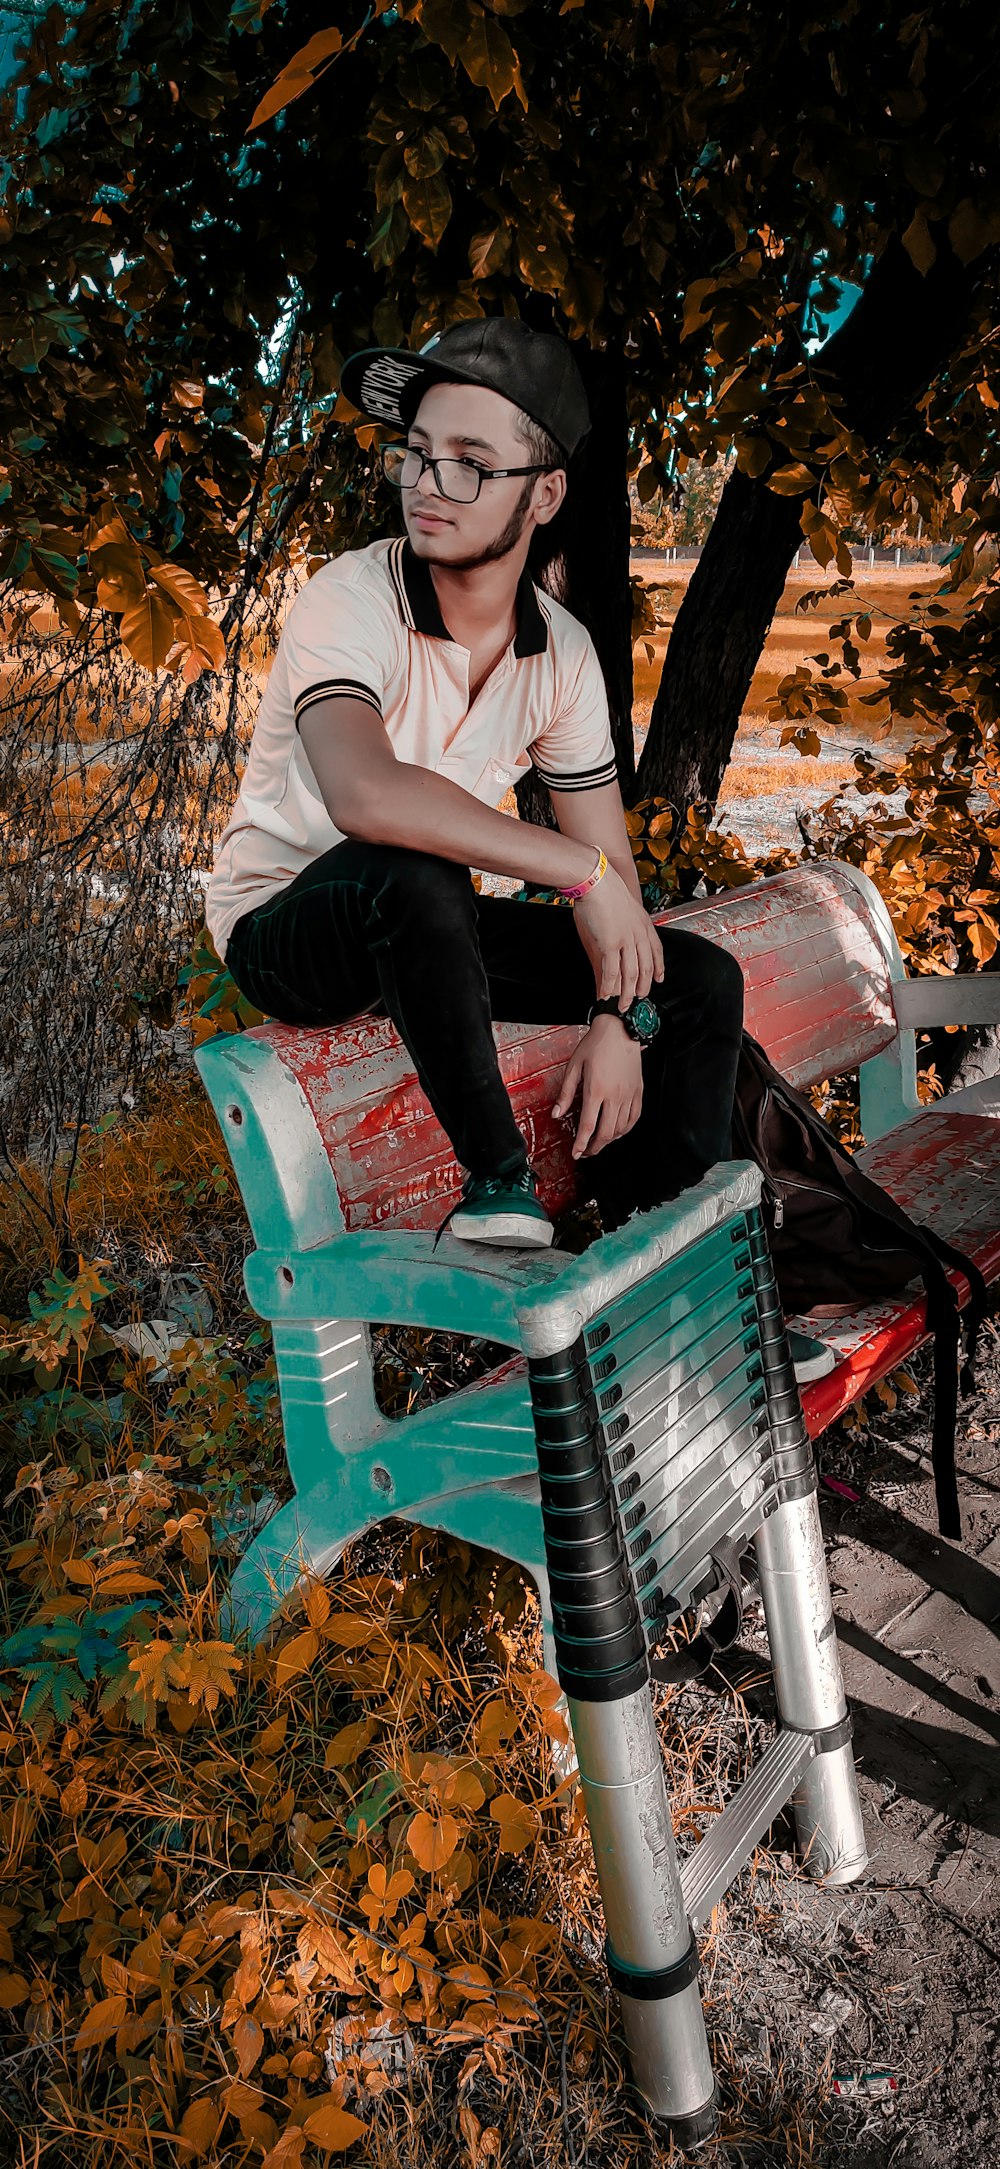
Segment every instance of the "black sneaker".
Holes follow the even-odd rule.
[[[464,1183],[461,1201],[445,1223],[450,1233],[461,1240],[491,1243],[508,1247],[549,1247],[556,1231],[537,1195],[536,1177],[529,1165],[519,1173],[480,1177],[469,1176]]]

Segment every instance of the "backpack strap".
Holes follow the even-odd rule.
[[[982,1272],[966,1254],[949,1243],[928,1226],[920,1230],[930,1246],[942,1262],[961,1272],[968,1281],[970,1296],[964,1320],[964,1357],[961,1378],[962,1391],[965,1396],[975,1390],[974,1365],[981,1325],[994,1309],[997,1299],[997,1291],[992,1294]]]
[[[703,1597],[722,1587],[726,1593],[717,1613],[689,1642],[672,1652],[650,1658],[650,1672],[653,1679],[675,1685],[690,1682],[703,1676],[711,1667],[720,1651],[731,1646],[741,1631],[743,1620],[743,1584],[741,1561],[743,1547],[729,1537],[718,1540],[710,1555],[711,1573],[699,1587],[698,1596]]]
[[[940,1534],[954,1541],[962,1537],[955,1467],[955,1434],[957,1419],[959,1357],[962,1352],[961,1379],[963,1395],[974,1389],[973,1363],[981,1324],[994,1305],[983,1273],[966,1254],[912,1218],[879,1184],[860,1170],[854,1157],[803,1095],[799,1094],[772,1065],[763,1048],[746,1034],[773,1093],[791,1099],[797,1118],[807,1126],[819,1146],[833,1151],[839,1163],[846,1192],[862,1207],[897,1233],[897,1248],[912,1254],[923,1279],[927,1303],[927,1323],[934,1340],[934,1412],[931,1453]],[[969,1283],[970,1296],[964,1332],[957,1292],[944,1267],[959,1271]]]

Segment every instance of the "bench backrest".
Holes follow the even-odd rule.
[[[289,1240],[310,1244],[340,1231],[379,1226],[434,1227],[457,1196],[460,1179],[447,1141],[424,1099],[406,1052],[388,1020],[370,1018],[328,1030],[305,1030],[270,1022],[229,1042],[210,1042],[196,1058],[228,1139],[258,1245]],[[803,1085],[855,1067],[886,1050],[898,1037],[890,983],[903,972],[887,913],[873,885],[851,867],[825,862],[797,868],[737,890],[682,906],[662,916],[731,950],[745,971],[747,1027],[792,1082]],[[576,1176],[570,1154],[573,1122],[554,1122],[551,1111],[562,1071],[582,1028],[499,1025],[496,1034],[504,1077],[549,1209],[557,1212],[572,1200]]]

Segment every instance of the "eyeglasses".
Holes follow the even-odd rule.
[[[432,468],[438,490],[448,500],[463,503],[474,503],[479,497],[482,481],[557,471],[550,465],[536,465],[494,470],[482,469],[472,461],[460,458],[432,458],[417,447],[390,445],[382,448],[383,471],[390,483],[401,489],[412,489],[420,482],[426,469]]]

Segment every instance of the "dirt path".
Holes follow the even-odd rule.
[[[740,2038],[732,2044],[745,2087],[827,2095],[816,2154],[842,2169],[999,2169],[1000,2146],[1000,1335],[987,1327],[977,1397],[962,1407],[958,1451],[965,1537],[960,1547],[938,1537],[929,1466],[929,1363],[925,1354],[913,1368],[922,1386],[920,1402],[901,1401],[864,1441],[852,1442],[843,1431],[819,1450],[824,1473],[864,1493],[856,1504],[823,1492],[823,1515],[871,1857],[866,1879],[851,1891],[824,1893],[785,1875],[758,1881],[719,1940],[721,1976],[738,1966],[740,1978],[719,1983],[741,2013]],[[829,2099],[830,2071],[862,2072],[885,2066],[899,2079],[890,2098]],[[720,2164],[786,2163],[784,2143],[777,2149],[722,2148]]]

